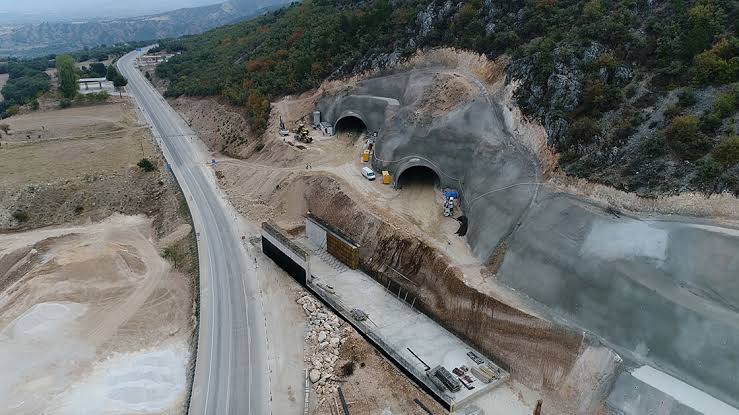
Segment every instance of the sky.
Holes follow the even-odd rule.
[[[128,17],[173,10],[178,8],[198,6],[219,3],[219,0],[24,0],[0,0],[0,20],[4,23],[25,23],[29,21],[52,21],[67,20],[75,18],[106,17]]]

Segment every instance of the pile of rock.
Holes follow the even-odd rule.
[[[305,359],[306,365],[309,369],[309,377],[318,395],[331,394],[335,393],[337,389],[334,367],[336,362],[339,358],[339,348],[345,341],[347,336],[352,329],[318,301],[310,295],[304,294],[296,302],[302,306],[307,317],[308,327],[305,337],[306,342],[305,353]]]

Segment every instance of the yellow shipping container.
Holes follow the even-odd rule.
[[[368,150],[364,150],[362,154],[362,161],[364,162],[368,162],[369,160],[370,151]]]
[[[385,185],[391,184],[391,178],[389,172],[389,171],[384,170],[386,171],[382,171],[383,180],[383,184],[387,184]]]

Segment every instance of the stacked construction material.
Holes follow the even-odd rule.
[[[500,376],[499,372],[498,372],[487,364],[480,364],[476,366],[472,366],[470,370],[472,374],[482,382],[487,384],[494,380],[499,378]]]
[[[432,376],[436,378],[442,384],[448,389],[453,392],[458,392],[461,388],[461,384],[447,369],[442,366],[438,366],[432,370]]]

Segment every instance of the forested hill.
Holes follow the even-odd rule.
[[[231,0],[222,3],[206,6],[180,9],[169,12],[141,17],[75,22],[54,22],[23,25],[4,32],[0,34],[0,55],[33,56],[70,52],[100,45],[108,45],[131,41],[154,40],[165,37],[174,37],[201,33],[209,29],[252,17],[278,6],[289,3],[289,0]]]
[[[645,194],[662,194],[692,190],[739,193],[739,148],[737,108],[739,104],[739,41],[737,37],[737,2],[732,0],[670,1],[650,0],[530,0],[492,1],[372,0],[361,2],[345,0],[307,0],[266,16],[211,31],[201,35],[164,42],[164,47],[185,52],[157,69],[158,75],[170,81],[168,95],[219,95],[245,108],[254,131],[260,133],[265,129],[270,99],[316,87],[323,79],[393,63],[423,47],[450,46],[482,52],[493,58],[505,53],[511,56],[508,76],[522,81],[515,95],[522,110],[545,125],[551,144],[561,153],[560,165],[569,173]]]

